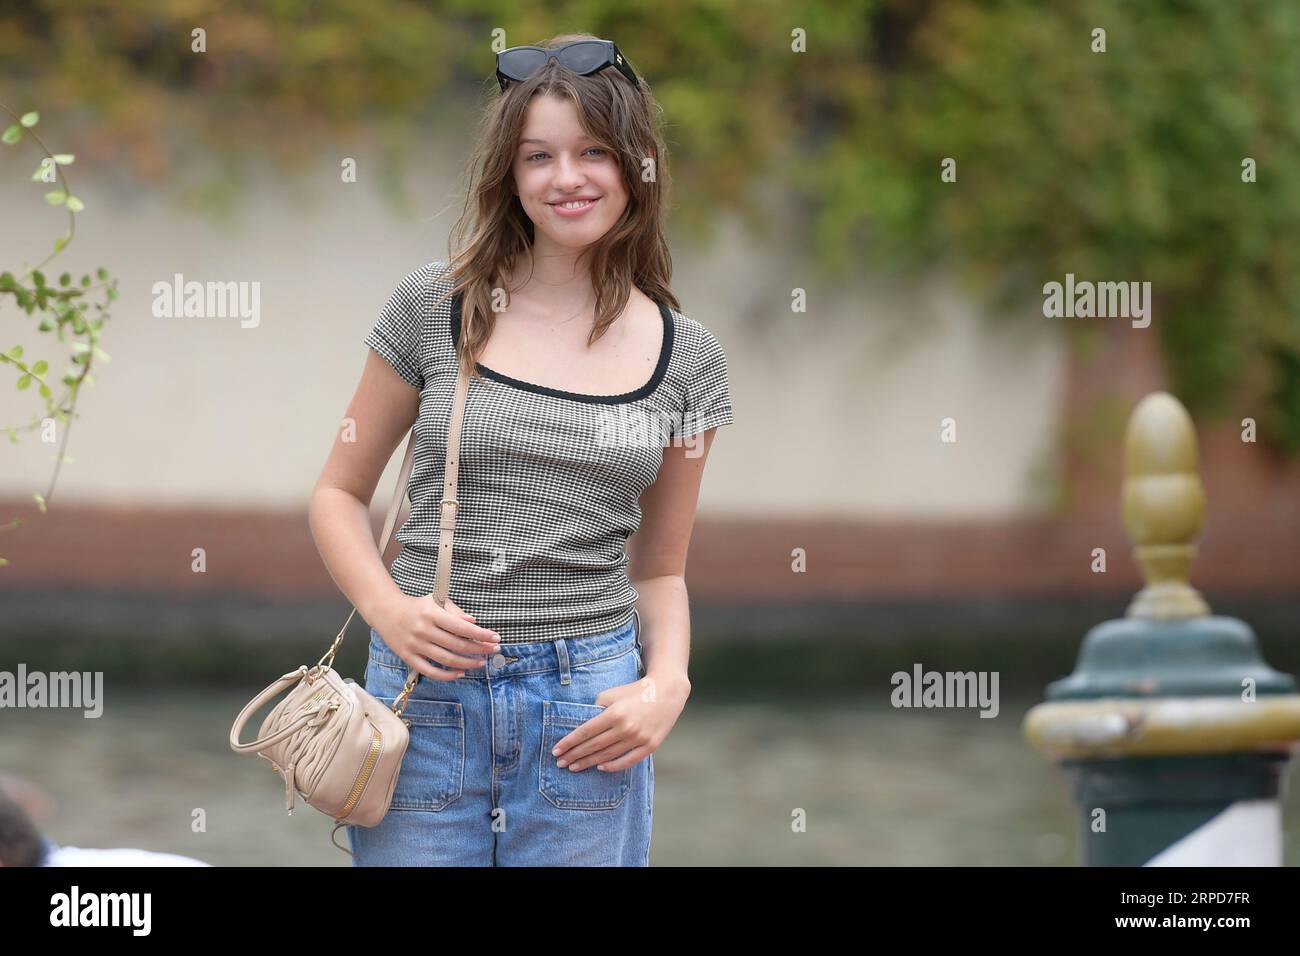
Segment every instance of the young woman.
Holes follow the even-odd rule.
[[[654,753],[670,733],[687,700],[690,620],[684,570],[703,471],[716,426],[733,422],[725,353],[710,331],[682,313],[669,285],[670,263],[663,232],[666,168],[656,102],[612,42],[580,34],[498,54],[499,97],[493,100],[474,161],[476,216],[455,262],[434,261],[405,276],[364,340],[372,349],[347,414],[356,427],[335,442],[313,495],[310,526],[334,580],[372,626],[365,689],[391,705],[413,666],[422,675],[404,710],[411,736],[389,812],[379,826],[347,828],[356,865],[649,865]],[[402,547],[388,574],[369,525],[368,504],[387,461],[413,423],[418,437],[410,486],[411,515],[395,535]],[[449,599],[443,607],[433,599],[447,435],[459,362],[472,374],[463,420]]]

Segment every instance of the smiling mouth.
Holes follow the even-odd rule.
[[[579,202],[575,205],[570,205],[568,201],[557,203],[551,203],[552,207],[571,210],[576,210],[586,208],[598,201],[600,197],[596,197],[595,199]]]

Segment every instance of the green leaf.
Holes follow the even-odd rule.
[[[22,375],[17,382],[17,388],[20,390],[25,390],[30,386],[32,379],[31,375]]]
[[[54,244],[54,252],[60,252],[68,244],[68,237],[64,236],[56,240]]]
[[[61,189],[45,193],[45,198],[47,202],[53,205],[59,205],[64,203],[69,198],[66,192]]]
[[[39,113],[34,111],[23,114],[20,121],[23,127],[30,128],[36,125],[39,120]]]
[[[107,295],[110,300],[115,300],[118,296],[116,288],[110,287],[107,291]]]
[[[52,391],[46,383],[42,382],[39,387],[39,391],[42,397],[48,399],[52,396]]]
[[[88,288],[91,284],[91,278],[88,274],[82,276],[81,283],[82,288]]]
[[[80,199],[74,196],[68,196],[66,205],[68,209],[73,212],[77,212],[81,211],[85,208],[84,205]]]
[[[32,371],[34,374],[41,375],[45,374],[48,368],[48,362],[43,359],[36,362],[32,367]]]
[[[104,363],[108,363],[111,361],[111,357],[97,345],[95,345],[93,351],[95,358]]]
[[[12,347],[7,354],[10,357],[16,359],[21,358],[23,354],[23,347],[19,344]]]
[[[69,165],[73,163],[75,159],[75,154],[54,154],[53,157],[54,162],[59,165]]]
[[[38,270],[32,272],[33,281],[38,289],[46,284],[44,274]]]
[[[108,276],[108,270],[104,267],[99,267],[96,273],[97,277],[102,281],[107,280]]]
[[[60,275],[59,280],[59,284],[62,286],[68,286],[71,282],[71,277],[70,273],[65,272]]]
[[[18,143],[22,137],[22,130],[17,124],[8,126],[2,135],[0,135],[0,139],[4,144],[11,145]]]

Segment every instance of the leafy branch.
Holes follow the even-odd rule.
[[[28,139],[46,154],[30,179],[56,186],[44,196],[49,205],[64,207],[68,217],[68,230],[54,242],[52,250],[42,261],[18,274],[8,271],[0,272],[0,310],[10,296],[27,316],[39,315],[38,333],[54,332],[59,341],[70,347],[69,365],[56,383],[62,387],[57,393],[47,360],[26,361],[22,343],[0,351],[0,364],[14,369],[18,391],[28,390],[35,382],[44,405],[44,413],[35,415],[26,425],[1,425],[15,444],[19,441],[19,432],[40,429],[46,434],[58,433],[58,424],[63,424],[54,468],[44,493],[33,492],[37,513],[47,512],[67,450],[71,424],[83,384],[93,384],[92,367],[96,360],[107,363],[111,357],[99,346],[102,327],[108,317],[107,303],[117,299],[117,279],[111,279],[106,268],[98,268],[95,278],[85,273],[75,285],[71,272],[63,272],[52,286],[42,269],[63,252],[75,235],[76,216],[86,205],[73,193],[64,168],[74,163],[73,154],[53,153],[33,130],[39,121],[38,112],[18,114],[1,103],[0,109],[15,121],[0,134],[0,144],[13,147]],[[21,514],[0,527],[3,532],[20,526],[28,519]],[[91,302],[92,293],[102,293],[102,301]],[[97,314],[93,319],[85,314],[93,307]],[[8,565],[8,560],[0,556],[0,566]]]

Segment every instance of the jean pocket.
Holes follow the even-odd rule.
[[[539,764],[539,791],[553,806],[563,809],[603,810],[616,808],[623,803],[631,789],[632,767],[612,772],[601,770],[594,765],[577,772],[557,766],[557,758],[551,752],[557,743],[575,729],[606,710],[599,705],[565,701],[542,700],[543,714],[541,752]]]
[[[444,809],[462,796],[465,759],[465,725],[462,705],[458,702],[409,698],[402,715],[409,727],[409,741],[399,772],[390,809],[436,811]],[[392,708],[394,697],[376,697],[383,705]]]

